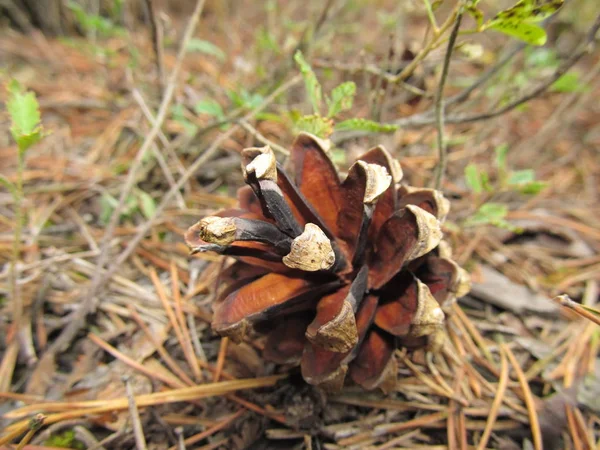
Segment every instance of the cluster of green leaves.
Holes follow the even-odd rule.
[[[549,48],[531,48],[525,50],[525,66],[515,77],[518,84],[525,85],[531,79],[539,77],[541,73],[547,72],[551,73],[557,70],[561,63],[555,49]],[[570,70],[553,83],[549,90],[562,93],[583,92],[589,90],[589,86],[586,86],[581,77],[581,73],[576,70]]]
[[[214,57],[218,60],[222,62],[226,61],[226,55],[224,51],[220,48],[214,44],[208,41],[195,38],[191,38],[186,48],[187,51],[201,53],[205,55]]]
[[[265,98],[261,93],[251,93],[247,90],[242,88],[228,90],[226,93],[230,101],[230,104],[240,112],[246,112],[254,109],[264,102]],[[216,100],[212,98],[206,98],[195,103],[192,108],[195,115],[204,115],[214,118],[218,122],[223,122],[220,129],[225,130],[229,126],[228,122],[228,118],[222,105]],[[195,134],[198,130],[198,126],[189,119],[189,113],[183,104],[176,104],[171,109],[172,118],[184,128],[186,134],[191,135]],[[262,112],[256,115],[256,119],[263,120],[281,121],[280,116],[267,112]]]
[[[485,194],[492,194],[502,192],[516,192],[526,195],[536,195],[546,187],[546,183],[536,179],[535,173],[532,169],[518,170],[511,170],[507,165],[508,145],[500,145],[495,150],[495,164],[496,174],[495,181],[492,183],[489,173],[485,170],[472,163],[466,166],[464,173],[466,183],[472,192],[478,196]],[[464,226],[474,226],[488,224],[504,228],[514,229],[505,219],[509,211],[506,204],[495,202],[485,202],[465,221]]]
[[[16,80],[12,80],[7,86],[9,97],[6,106],[10,117],[11,123],[10,131],[12,136],[18,147],[18,156],[19,160],[23,160],[24,156],[28,149],[41,140],[44,136],[44,132],[40,120],[40,114],[38,102],[33,92],[26,92],[23,88]],[[21,193],[18,192],[18,188],[4,176],[0,175],[0,183],[8,189],[15,198],[20,197]]]
[[[124,29],[116,24],[110,17],[118,17],[122,12],[123,4],[123,0],[115,0],[112,5],[109,16],[107,17],[87,12],[82,6],[82,5],[74,1],[68,1],[67,6],[72,12],[78,24],[85,33],[97,33],[104,37],[108,37],[124,35],[125,33]]]
[[[82,450],[86,448],[85,444],[75,438],[75,432],[72,430],[67,430],[63,432],[51,435],[44,443],[44,445],[49,447]]]
[[[499,12],[492,18],[484,22],[483,13],[477,6],[480,0],[470,0],[466,6],[466,10],[477,22],[477,31],[483,31],[489,29],[503,33],[515,38],[522,40],[532,45],[540,46],[546,44],[547,36],[545,30],[537,24],[553,15],[563,4],[565,0],[521,0],[510,8]]]
[[[372,132],[394,132],[398,127],[392,124],[384,124],[361,118],[352,118],[335,123],[333,119],[343,112],[351,109],[356,95],[356,86],[354,82],[344,82],[333,89],[329,95],[323,95],[321,85],[313,70],[300,51],[293,56],[304,79],[306,91],[313,110],[313,114],[293,116],[295,132],[305,131],[326,139],[335,131],[341,131],[362,130]],[[326,113],[322,114],[325,105]]]
[[[40,115],[38,102],[33,92],[25,92],[22,86],[16,80],[12,80],[8,85],[9,97],[7,104],[7,108],[11,121],[10,131],[13,138],[17,144],[20,152],[24,153],[33,145],[39,141],[43,136],[43,131],[40,122]]]
[[[149,194],[140,189],[135,189],[126,199],[120,216],[120,220],[125,220],[133,218],[136,214],[141,213],[147,219],[151,219],[154,215],[156,208],[156,203],[153,197]],[[108,224],[112,215],[118,204],[118,199],[106,192],[100,198],[100,214],[99,219],[101,223]]]

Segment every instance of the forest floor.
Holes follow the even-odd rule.
[[[498,33],[459,37],[446,88],[446,97],[461,93],[506,54],[512,58],[485,83],[452,107],[447,117],[481,113],[474,121],[447,120],[448,170],[442,189],[453,205],[444,232],[454,249],[455,259],[471,273],[474,290],[455,305],[447,325],[448,339],[439,355],[400,355],[399,380],[391,396],[349,387],[341,393],[325,395],[305,385],[295,369],[262,361],[260,342],[233,344],[210,331],[212,291],[223,260],[209,253],[191,257],[182,237],[188,226],[219,209],[235,205],[235,191],[243,184],[238,155],[243,148],[271,141],[282,160],[294,136],[294,117],[311,112],[304,85],[291,55],[301,48],[327,92],[343,81],[356,81],[357,97],[343,118],[358,117],[403,125],[391,133],[333,133],[333,155],[342,172],[359,152],[381,143],[401,162],[405,179],[413,186],[429,186],[437,160],[435,125],[409,120],[431,109],[445,45],[431,52],[404,83],[387,83],[379,75],[395,75],[421,49],[429,26],[425,13],[382,0],[375,9],[359,2],[312,2],[309,8],[297,2],[267,2],[265,7],[230,8],[207,4],[183,59],[176,55],[188,17],[162,19],[164,54],[158,66],[148,25],[126,30],[107,21],[101,32],[83,37],[54,38],[3,30],[0,39],[4,83],[12,76],[38,96],[46,136],[27,153],[24,174],[24,220],[18,286],[23,312],[16,330],[12,325],[14,305],[8,298],[9,268],[16,225],[13,196],[0,190],[0,372],[0,446],[28,442],[24,448],[165,449],[309,448],[313,449],[470,448],[538,449],[541,434],[546,448],[591,449],[600,445],[599,327],[591,319],[599,301],[600,256],[600,51],[584,55],[568,74],[532,100],[491,118],[482,117],[551,76],[585,37],[588,24],[572,24],[573,10],[566,5],[549,27],[546,47],[525,47]],[[0,173],[15,182],[18,150],[10,137],[8,114],[0,114]],[[161,128],[152,130],[164,92],[174,91]],[[132,183],[118,221],[111,227],[111,216],[127,184]],[[27,434],[37,416],[44,426]],[[576,303],[555,300],[564,293]],[[178,78],[169,77],[181,62]]]

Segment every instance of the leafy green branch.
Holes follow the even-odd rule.
[[[313,114],[307,115],[293,115],[294,127],[296,132],[303,131],[308,132],[323,138],[327,138],[335,131],[353,131],[382,132],[387,133],[396,131],[399,127],[392,124],[385,124],[362,118],[351,118],[337,122],[333,121],[342,113],[352,108],[356,94],[356,86],[354,82],[343,82],[332,90],[329,95],[323,96],[321,84],[309,63],[304,58],[301,51],[297,51],[294,57],[304,80],[306,92],[312,106]],[[322,114],[324,104],[326,108],[326,113]]]
[[[490,201],[493,196],[502,193],[513,192],[525,195],[538,195],[548,184],[536,179],[535,173],[532,169],[518,170],[513,170],[508,167],[507,163],[508,145],[500,145],[495,150],[495,166],[496,170],[495,181],[492,183],[490,174],[485,170],[472,163],[466,166],[464,172],[465,182],[480,204],[472,215],[465,220],[464,226],[469,227],[488,224],[517,231],[519,231],[505,220],[509,210],[506,204]]]

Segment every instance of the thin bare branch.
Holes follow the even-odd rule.
[[[124,381],[126,388],[126,394],[128,402],[130,416],[132,424],[136,445],[136,450],[146,450],[147,447],[142,424],[140,418],[139,413],[135,399],[135,396],[129,378],[125,376]]]
[[[435,97],[435,109],[437,136],[438,158],[438,163],[436,167],[434,182],[434,188],[439,190],[442,184],[446,169],[447,161],[447,146],[444,137],[444,112],[445,108],[443,94],[449,70],[450,63],[453,50],[462,20],[463,12],[462,7],[457,13],[455,22],[450,35],[442,69],[442,72]]]
[[[164,91],[164,77],[163,52],[163,32],[155,9],[154,0],[145,0],[150,22],[150,28],[155,59],[157,70],[159,84],[162,92]]]
[[[115,209],[105,232],[101,246],[101,253],[97,265],[98,269],[85,296],[72,320],[51,345],[47,350],[40,361],[54,361],[54,355],[68,346],[73,338],[85,323],[85,317],[95,309],[96,295],[107,278],[102,271],[109,259],[110,244],[121,213],[127,198],[136,180],[136,174],[146,154],[153,144],[166,117],[177,83],[188,43],[194,32],[206,0],[198,0],[193,14],[186,29],[178,54],[176,63],[172,73],[154,124],[144,142],[140,148],[130,169],[119,199],[119,203]],[[180,188],[179,183],[171,188],[172,196],[176,194],[175,187]]]

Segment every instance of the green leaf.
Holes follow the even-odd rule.
[[[489,179],[489,174],[484,170],[480,171],[480,176],[481,184],[483,188],[486,192],[492,192],[495,190],[494,189]]]
[[[528,184],[535,181],[535,174],[534,170],[530,169],[525,170],[513,171],[509,174],[507,182],[511,186]]]
[[[544,45],[547,38],[545,30],[539,26],[535,24],[544,20],[556,12],[563,4],[565,0],[521,0],[512,7],[502,11],[484,25],[484,29],[490,28],[524,41],[532,45]]]
[[[466,220],[464,225],[468,227],[473,226],[491,224],[503,228],[511,229],[512,225],[505,220],[505,218],[508,213],[508,208],[505,204],[490,202],[484,204],[471,216]]]
[[[198,114],[206,114],[215,117],[219,119],[224,119],[225,115],[223,110],[221,106],[217,101],[211,99],[207,99],[197,102],[194,106],[194,111]]]
[[[253,109],[259,106],[264,100],[264,96],[258,93],[251,94],[246,90],[244,88],[240,88],[238,91],[234,90],[227,91],[228,96],[235,106],[239,107],[243,107],[249,109]]]
[[[394,124],[386,124],[380,123],[366,119],[359,118],[355,118],[342,121],[335,125],[335,131],[364,131],[376,133],[391,133],[399,129],[399,126]]]
[[[529,44],[534,45],[541,46],[546,43],[547,37],[545,30],[537,25],[524,22],[509,20],[504,20],[485,27],[495,30],[524,41]]]
[[[208,41],[194,38],[189,41],[187,46],[187,50],[191,52],[199,52],[207,55],[216,57],[219,61],[225,61],[227,55],[219,47]]]
[[[184,129],[186,134],[190,135],[194,135],[198,128],[194,123],[187,119],[186,114],[186,108],[181,104],[176,104],[171,107],[171,112],[174,120],[181,125]]]
[[[74,1],[68,1],[67,6],[73,14],[79,26],[87,33],[94,31],[98,31],[101,35],[108,36],[119,34],[123,34],[123,29],[117,26],[108,18],[98,15],[89,13],[79,4]],[[117,15],[113,17],[119,17]]]
[[[571,93],[574,92],[583,92],[587,90],[587,87],[581,82],[580,75],[576,72],[569,72],[562,76],[552,84],[550,89],[555,92]]]
[[[312,105],[314,113],[319,113],[322,102],[322,93],[321,86],[315,74],[310,66],[303,57],[302,53],[299,49],[294,56],[294,59],[298,65],[305,82],[306,90]]]
[[[333,122],[331,119],[325,118],[317,114],[312,114],[314,115],[302,116],[295,123],[295,129],[296,133],[303,131],[310,133],[322,138],[328,138],[333,132]]]
[[[136,192],[138,197],[140,209],[142,213],[148,220],[152,218],[156,210],[156,205],[155,201],[149,194],[141,190]]]
[[[118,204],[118,200],[111,195],[105,192],[101,196],[99,201],[100,207],[99,219],[102,224],[106,224],[109,222],[113,212]]]
[[[519,192],[526,195],[535,195],[542,191],[548,184],[548,183],[541,181],[534,181],[529,183],[528,183],[523,186],[519,188]]]
[[[356,84],[353,82],[344,82],[332,90],[331,95],[331,99],[327,98],[328,110],[327,116],[331,118],[343,111],[351,109],[353,104],[354,98],[356,94]]]
[[[479,194],[483,191],[483,187],[478,167],[474,163],[470,163],[470,164],[466,166],[464,170],[465,180],[467,185],[474,193]]]
[[[501,21],[506,21],[513,20],[532,23],[540,22],[546,19],[558,11],[562,6],[565,0],[521,0],[510,8],[499,12],[490,22]]]
[[[279,54],[281,53],[281,49],[275,37],[267,28],[263,26],[257,29],[255,35],[256,44],[258,49],[264,51],[270,51]]]
[[[492,220],[505,218],[508,213],[508,208],[505,204],[489,202],[482,205],[479,209],[479,213],[483,216],[487,217],[487,218]]]
[[[501,144],[495,148],[495,157],[496,155],[495,161],[497,169],[502,172],[506,170],[507,164],[506,160],[507,162],[508,144]]]
[[[11,121],[11,126],[10,131],[21,152],[25,151],[40,140],[43,136],[40,124],[40,118],[39,105],[33,92],[24,92],[23,88],[16,80],[12,80],[8,85],[9,97],[7,104],[7,108]]]

